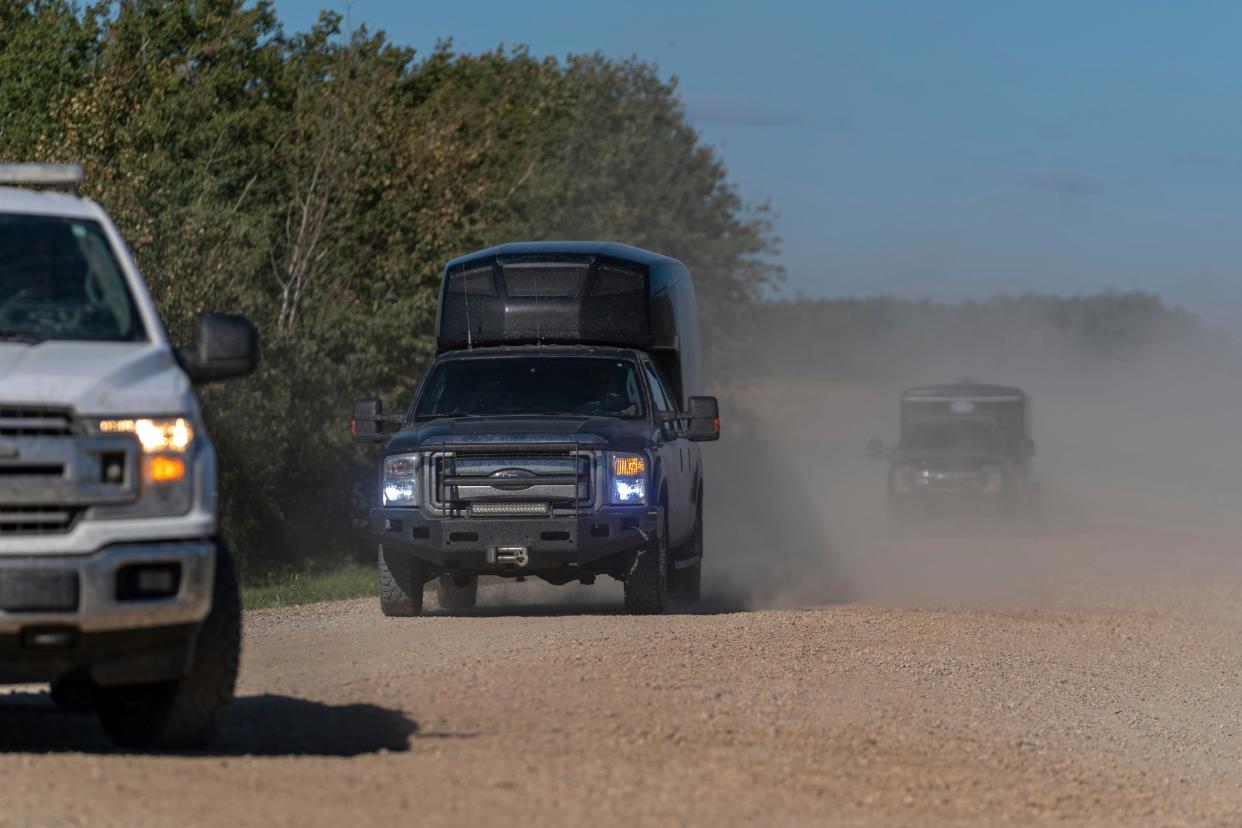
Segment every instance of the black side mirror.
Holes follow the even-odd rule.
[[[384,419],[381,400],[374,397],[367,397],[356,400],[353,407],[353,415],[351,421],[351,432],[354,443],[369,443],[382,442],[384,438],[382,430]]]
[[[193,383],[200,384],[249,375],[257,368],[259,351],[258,332],[254,325],[244,317],[224,314],[202,314],[197,319],[194,342],[177,350],[180,364]]]
[[[720,436],[720,430],[719,407],[717,398],[709,396],[691,396],[688,401],[688,407],[684,418],[687,422],[687,427],[681,436],[693,441],[711,441],[718,440]]]

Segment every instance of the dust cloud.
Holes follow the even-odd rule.
[[[923,606],[1036,607],[1074,600],[1083,588],[1124,590],[1196,579],[1242,576],[1240,485],[1242,474],[1238,437],[1242,371],[1229,343],[1218,337],[1216,346],[1155,337],[1120,352],[1102,352],[1068,340],[1063,334],[1030,323],[968,348],[923,342],[914,351],[890,354],[875,376],[830,376],[815,367],[820,353],[797,363],[780,331],[756,338],[765,347],[749,377],[716,390],[722,397],[724,436],[719,445],[705,445],[708,517],[705,587],[709,608],[751,608],[853,601]],[[898,393],[910,385],[952,382],[966,378],[1022,386],[1032,396],[1033,478],[1040,486],[1037,520],[1019,525],[938,525],[925,532],[897,533],[885,516],[887,461],[865,457],[865,444],[873,436],[892,444],[898,436]]]

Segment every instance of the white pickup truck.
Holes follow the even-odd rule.
[[[240,605],[233,561],[218,536],[215,456],[192,385],[250,373],[257,363],[257,330],[241,316],[199,316],[194,344],[175,349],[119,232],[99,205],[77,194],[83,170],[75,165],[0,165],[0,683],[51,682],[53,699],[65,707],[93,708],[116,744],[136,748],[196,748],[208,743],[233,696],[240,648]]]

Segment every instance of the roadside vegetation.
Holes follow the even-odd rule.
[[[377,394],[391,411],[404,406],[431,352],[438,280],[445,260],[473,249],[518,239],[593,238],[621,240],[683,258],[696,276],[711,367],[718,378],[755,370],[753,331],[783,329],[787,369],[808,359],[828,369],[867,349],[870,335],[915,316],[949,328],[973,314],[1001,320],[1010,305],[939,311],[920,303],[770,301],[781,278],[769,209],[742,203],[718,155],[687,121],[675,83],[647,63],[592,54],[543,59],[522,48],[461,55],[448,43],[421,55],[376,31],[344,29],[340,16],[326,11],[308,32],[286,32],[269,4],[228,0],[107,0],[83,7],[64,0],[0,0],[0,160],[80,162],[86,169],[85,193],[107,207],[131,245],[175,341],[188,341],[194,316],[203,311],[243,312],[260,326],[263,352],[259,373],[243,382],[204,388],[205,415],[220,457],[223,528],[239,558],[251,606],[369,593],[373,547],[358,529],[373,477],[374,452],[357,449],[347,437],[351,400]]]
[[[252,574],[242,589],[243,609],[249,610],[351,599],[373,595],[376,588],[376,574],[374,568],[351,562],[325,569],[310,566],[261,575]]]

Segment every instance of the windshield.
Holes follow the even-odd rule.
[[[99,223],[87,219],[0,213],[0,338],[28,337],[35,340],[56,339],[107,341],[134,341],[144,339],[143,328],[122,272]]]
[[[907,450],[965,453],[985,453],[997,450],[1003,447],[1001,432],[994,423],[986,421],[935,420],[910,423],[903,432],[900,447]]]
[[[645,415],[636,366],[628,361],[597,358],[557,357],[506,358],[456,360],[435,366],[415,412],[417,419],[453,416],[484,416],[569,414],[637,419]]]

